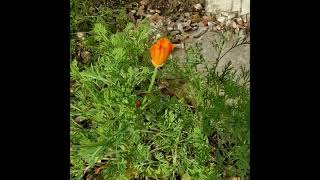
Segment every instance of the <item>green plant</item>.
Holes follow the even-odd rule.
[[[122,7],[128,3],[134,2],[134,0],[125,1],[121,0],[116,1],[112,0],[70,0],[71,33],[73,34],[79,32],[89,32],[92,28],[95,23],[103,23],[108,26],[108,27],[112,32],[116,32],[117,28],[122,30],[125,26],[128,21],[126,17],[126,9]]]
[[[241,78],[248,82],[248,71],[243,69],[240,77],[236,78],[229,63],[221,73],[214,71],[213,67],[206,67],[208,76],[198,71],[197,64],[205,64],[197,46],[188,48],[186,63],[180,67],[174,59],[169,59],[166,65],[159,71],[155,80],[155,84],[148,99],[149,105],[144,109],[137,107],[137,102],[142,101],[149,86],[153,70],[148,51],[150,46],[148,42],[151,33],[147,21],[136,27],[130,22],[123,32],[112,33],[102,24],[95,24],[92,34],[95,44],[95,59],[92,63],[81,68],[76,58],[71,62],[71,75],[74,82],[75,93],[71,101],[71,175],[73,179],[79,179],[90,174],[98,175],[105,179],[130,179],[137,178],[174,179],[178,177],[197,179],[221,179],[227,176],[247,176],[249,172],[249,102],[249,88],[247,83],[240,83]]]
[[[98,40],[94,38],[98,36],[92,35],[92,29],[101,27],[102,25],[106,32],[108,32],[103,34],[107,37],[114,33],[118,31],[122,31],[126,26],[129,21],[126,12],[127,10],[124,5],[128,3],[134,2],[134,0],[125,1],[101,0],[71,0],[70,4],[71,8],[70,14],[71,20],[71,27],[70,25],[71,32],[70,36],[71,40],[71,59],[77,58],[82,64],[87,64],[92,62],[92,60],[97,59],[97,53],[96,49],[101,47],[97,46]],[[78,36],[81,34],[81,37]]]

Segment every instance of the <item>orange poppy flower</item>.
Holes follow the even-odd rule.
[[[159,40],[158,40],[156,44],[153,45],[150,49],[150,54],[152,59],[152,63],[156,68],[163,66],[167,60],[170,54],[173,50],[175,47],[167,38],[163,38]]]

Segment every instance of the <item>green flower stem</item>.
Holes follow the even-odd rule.
[[[151,92],[151,90],[154,84],[155,80],[158,70],[158,69],[159,68],[155,67],[152,77],[152,79],[148,89],[147,93],[144,98],[142,104],[144,106],[147,99],[147,96],[149,96]]]

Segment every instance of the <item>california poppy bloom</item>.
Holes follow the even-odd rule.
[[[167,38],[163,38],[159,40],[158,40],[156,44],[153,45],[150,49],[150,54],[152,59],[152,63],[156,68],[161,67],[164,65],[168,58],[171,53],[175,47]]]

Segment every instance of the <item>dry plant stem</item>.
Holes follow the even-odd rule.
[[[147,93],[144,98],[142,104],[145,108],[145,103],[147,99],[147,96],[149,96],[152,88],[154,84],[155,80],[158,70],[158,69],[159,68],[155,67],[152,77],[152,79],[148,89]],[[142,109],[144,109],[143,107]]]
[[[243,38],[241,42],[239,38],[234,44],[233,44],[231,48],[230,48],[225,52],[222,54],[223,49],[225,45],[225,40],[223,40],[222,44],[219,48],[219,53],[217,58],[216,59],[215,67],[214,68],[214,72],[216,72],[217,68],[218,65],[220,60],[228,53],[235,48],[241,45],[250,44],[250,43],[251,42],[247,41],[248,37],[247,35],[244,39]]]

